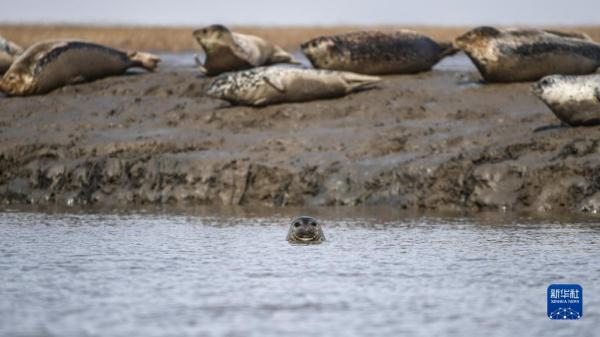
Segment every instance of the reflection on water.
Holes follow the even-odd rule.
[[[161,66],[168,68],[190,68],[195,67],[195,59],[196,53],[192,52],[186,52],[182,53],[159,53],[162,59]],[[434,67],[436,70],[457,71],[476,71],[475,67],[469,59],[464,53],[459,53],[445,58]],[[298,60],[305,66],[310,67],[311,65],[308,59],[300,52],[298,51],[293,53],[294,57]],[[199,55],[200,59],[204,61],[204,55]]]
[[[592,336],[600,323],[600,254],[599,250],[600,230],[594,223],[532,220],[407,217],[395,214],[380,217],[376,214],[320,214],[328,241],[320,245],[290,245],[284,240],[290,215],[211,215],[143,213],[133,214],[57,214],[0,212],[0,336],[7,336],[317,336],[435,336],[439,335],[462,336],[486,335],[493,336]],[[546,288],[549,283],[580,283],[584,290],[584,318],[579,321],[551,322],[545,315]]]

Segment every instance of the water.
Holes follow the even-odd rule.
[[[193,52],[187,52],[173,53],[163,52],[159,54],[162,60],[161,67],[172,68],[190,68],[195,67],[195,61],[194,59],[197,53]],[[433,69],[447,71],[478,71],[469,59],[464,53],[459,53],[442,59]],[[306,67],[311,67],[310,62],[300,51],[296,51],[292,55]],[[204,57],[201,53],[200,58],[203,63]]]
[[[365,336],[473,336],[477,335],[498,336],[596,336],[600,322],[600,227],[593,221],[555,221],[515,219],[409,217],[400,214],[381,216],[377,213],[353,214],[341,209],[338,213],[316,214],[323,218],[327,241],[321,245],[293,246],[284,240],[290,216],[267,212],[261,215],[252,214],[212,215],[177,213],[84,214],[8,212],[0,213],[0,336]],[[550,321],[546,316],[546,288],[550,283],[580,283],[584,290],[584,318],[578,321]]]

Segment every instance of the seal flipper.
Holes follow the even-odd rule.
[[[380,82],[382,78],[375,76],[363,75],[350,72],[345,72],[341,75],[347,86],[345,91],[348,93],[361,89],[368,87],[370,85]]]
[[[595,42],[588,34],[580,32],[570,31],[565,31],[553,30],[549,29],[547,30],[543,30],[544,32],[558,36],[562,37],[578,39],[586,41]]]
[[[275,49],[269,60],[271,64],[272,63],[286,63],[298,65],[301,65],[301,62],[294,58],[292,54],[289,53],[280,47],[276,46],[275,45]]]
[[[200,56],[196,54],[194,58],[196,66],[200,73],[201,73],[204,75],[206,75],[208,71],[205,67],[203,63],[201,62],[200,57]]]
[[[127,56],[129,57],[130,61],[136,64],[149,71],[155,71],[156,67],[161,60],[158,56],[148,53],[136,51],[132,52],[129,52]]]
[[[68,81],[67,84],[70,85],[78,84],[86,82],[86,78],[84,76],[80,75],[78,75]]]
[[[268,76],[263,76],[264,81],[271,86],[280,92],[285,92],[285,86],[281,80],[281,78],[271,75],[270,76],[266,75]]]

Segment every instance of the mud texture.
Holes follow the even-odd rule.
[[[7,204],[125,205],[144,204],[272,205],[276,206],[393,205],[399,208],[432,210],[581,211],[595,212],[600,209],[600,127],[567,128],[530,92],[528,83],[480,85],[478,74],[436,70],[418,75],[388,76],[377,88],[338,99],[270,106],[262,108],[232,107],[227,103],[202,95],[209,81],[189,69],[166,69],[153,74],[139,73],[59,89],[47,95],[24,98],[0,98],[0,202]]]

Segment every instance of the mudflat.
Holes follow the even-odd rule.
[[[206,96],[203,92],[211,80],[193,69],[167,66],[155,73],[132,72],[127,75],[61,88],[47,95],[22,98],[0,97],[0,202],[7,204],[125,205],[156,204],[259,205],[279,206],[390,205],[411,210],[448,210],[453,211],[496,210],[545,212],[580,211],[596,212],[600,207],[600,164],[599,127],[564,127],[547,107],[530,92],[530,83],[502,84],[482,84],[476,71],[439,70],[415,75],[387,76],[375,88],[337,99],[269,106],[262,108],[236,107]]]

